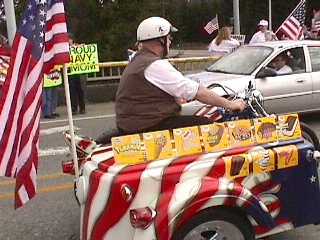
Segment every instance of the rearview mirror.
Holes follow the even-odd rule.
[[[273,77],[277,75],[276,71],[273,69],[268,67],[264,67],[257,73],[256,78],[260,78]]]

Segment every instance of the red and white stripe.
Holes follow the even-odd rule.
[[[69,58],[68,44],[68,38],[55,44],[54,20],[48,24],[51,24],[53,29],[51,33],[53,39],[50,50],[45,48],[38,60],[32,54],[32,43],[26,38],[18,32],[15,37],[12,49],[11,59],[6,80],[3,87],[0,102],[0,148],[2,149],[0,153],[0,176],[16,177],[15,208],[19,207],[36,195],[36,176],[38,164],[39,134],[39,126],[41,111],[41,100],[43,80],[43,68],[48,69],[55,64],[68,62]],[[56,4],[60,10],[59,14],[63,14],[63,3],[61,2]],[[46,14],[54,16],[51,8],[49,9]],[[48,55],[49,51],[51,57],[44,61],[44,57]]]
[[[59,65],[63,63],[69,62],[69,38],[67,30],[66,19],[64,12],[64,6],[63,1],[54,4],[47,13],[46,20],[45,42],[45,46],[44,65],[45,63],[44,72],[46,73],[50,72],[50,71],[55,65]]]
[[[295,17],[291,16],[288,20],[283,23],[280,28],[286,35],[289,39],[293,40],[297,40],[302,38],[301,37],[303,33],[302,27],[298,20]]]
[[[153,239],[166,240],[171,238],[176,228],[187,222],[201,210],[209,207],[229,204],[233,206],[246,207],[246,200],[250,201],[254,198],[259,202],[260,206],[264,206],[264,210],[268,209],[271,215],[280,226],[274,229],[278,231],[284,228],[288,228],[293,225],[284,219],[278,219],[281,208],[279,200],[275,195],[280,189],[280,185],[272,183],[270,174],[252,175],[234,180],[226,178],[226,166],[222,156],[234,153],[230,152],[211,153],[157,161],[131,166],[119,165],[114,162],[110,148],[96,148],[91,155],[91,160],[84,165],[85,176],[90,176],[90,188],[88,198],[82,209],[82,239],[127,239],[142,240]],[[134,229],[130,223],[129,210],[148,206],[156,210],[157,214],[151,226],[145,230]],[[126,202],[121,195],[120,186],[124,183],[128,184],[132,190],[134,197],[131,202]],[[262,146],[252,148],[243,148],[240,153],[263,149]],[[265,234],[268,230],[257,225],[257,234]],[[232,199],[227,196],[233,195]]]

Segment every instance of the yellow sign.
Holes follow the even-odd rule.
[[[253,172],[259,174],[259,173],[263,173],[273,171],[275,170],[275,155],[273,151],[271,150],[261,150],[259,151],[255,151],[250,153],[253,163]]]
[[[147,160],[152,161],[152,160],[161,159],[171,158],[175,156],[173,149],[169,130],[164,130],[166,131],[161,131],[146,133],[143,134],[143,138],[146,149]]]
[[[291,145],[283,147],[275,148],[274,149],[277,155],[278,163],[278,169],[281,169],[296,166],[298,165],[298,150],[296,146],[294,145]]]
[[[277,141],[276,120],[276,118],[274,117],[264,117],[266,118],[262,118],[254,119],[254,125],[256,141],[258,144],[262,144],[266,143],[275,142]]]
[[[252,132],[252,126],[250,120],[236,120],[238,121],[227,122],[229,132],[230,140],[230,145],[232,148],[237,147],[244,147],[249,146],[254,144],[254,138]]]
[[[279,141],[284,141],[296,139],[301,138],[302,134],[301,135],[301,130],[299,121],[298,114],[290,114],[286,115],[282,115],[278,116],[278,127],[279,127],[278,131],[278,135]]]
[[[62,84],[62,75],[60,71],[59,72],[59,68],[56,68],[48,74],[44,74],[44,88],[47,88],[59,86]]]
[[[236,155],[228,156],[223,158],[225,162],[226,166],[226,173],[227,177],[231,178],[235,178],[247,176],[249,175],[249,169],[250,159],[250,155],[248,154],[238,154],[240,155]]]
[[[10,57],[8,57],[10,56],[0,55],[0,82],[4,82],[6,77],[8,68],[9,68]]]
[[[202,149],[200,139],[199,131],[197,126],[193,127],[189,127],[176,129],[173,130],[173,134],[178,157],[179,156],[190,155],[200,153],[202,152]]]
[[[230,147],[229,142],[229,140],[228,129],[226,128],[224,123],[213,123],[215,124],[204,125],[200,126],[201,131],[205,150],[207,152],[211,152],[228,149]]]
[[[146,155],[144,146],[139,134],[133,134],[135,135],[130,135],[118,137],[115,137],[111,140],[113,148],[114,156],[118,163],[123,164],[142,163],[146,161]]]
[[[70,46],[70,61],[68,71],[68,75],[82,74],[85,73],[99,72],[99,65],[97,44],[81,44],[79,45],[74,45]]]

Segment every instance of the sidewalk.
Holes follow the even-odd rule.
[[[114,109],[114,102],[105,102],[101,103],[87,103],[86,106],[86,114],[81,114],[73,115],[73,119],[78,119],[102,116],[109,115],[113,115],[115,114]],[[46,122],[63,121],[67,121],[68,118],[67,113],[67,107],[63,105],[57,107],[56,112],[61,116],[54,118],[56,119],[41,119],[41,122],[45,123]]]

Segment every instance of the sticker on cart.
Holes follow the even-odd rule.
[[[269,172],[275,170],[275,155],[273,151],[269,150],[260,150],[258,151],[250,152],[253,164],[253,172],[256,174]]]
[[[133,135],[128,135],[119,137],[115,137],[111,139],[112,146],[114,154],[115,161],[120,164],[136,164],[141,163],[146,161],[146,154],[145,149],[143,143],[140,138],[139,134],[135,134]]]
[[[275,153],[276,151],[277,156],[278,164],[277,168],[280,169],[296,166],[298,165],[299,161],[298,154],[298,150],[296,146],[294,145],[290,145],[288,146],[274,148]]]
[[[196,127],[190,127],[175,129],[173,130],[173,134],[175,143],[175,147],[177,152],[177,156],[182,156],[195,154],[200,153],[202,152],[202,148],[201,145],[199,132],[198,127],[194,126]]]
[[[205,150],[206,152],[210,152],[219,151],[229,148],[229,138],[227,128],[226,128],[224,123],[213,123],[215,124],[204,125],[200,126],[203,141]]]
[[[146,150],[147,160],[153,160],[170,158],[174,157],[174,153],[173,150],[170,136],[170,132],[167,130],[163,131],[158,131],[154,132],[146,133],[143,134],[143,139],[145,146]]]
[[[242,177],[250,175],[249,174],[250,155],[246,154],[239,154],[241,155],[236,155],[225,157],[223,158],[225,162],[226,166],[226,173],[227,177],[231,178],[235,178]]]
[[[252,126],[250,120],[239,120],[237,121],[227,122],[228,127],[230,142],[230,147],[244,147],[249,146],[254,144],[254,140],[252,132]]]
[[[278,116],[278,135],[279,141],[285,141],[289,140],[298,139],[302,137],[299,120],[298,115],[299,114],[291,114],[287,115],[282,115]]]
[[[276,118],[274,117],[264,117],[266,118],[261,118],[253,119],[254,123],[255,134],[256,142],[259,144],[263,144],[268,143],[275,142],[278,140],[276,128]]]

